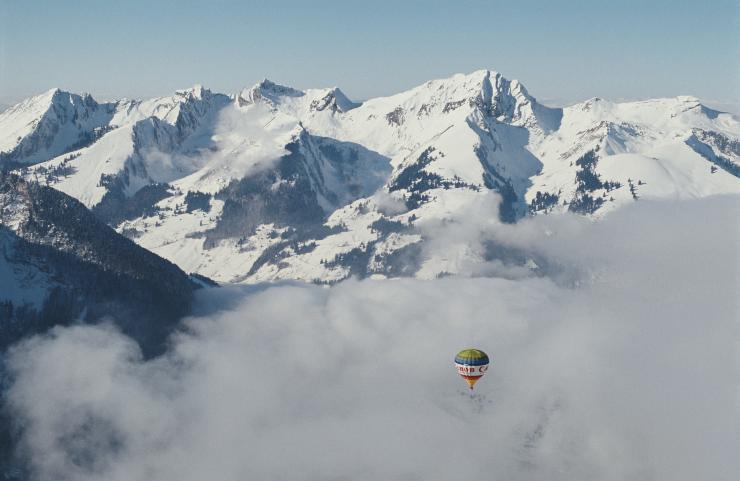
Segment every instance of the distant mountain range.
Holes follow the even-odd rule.
[[[163,98],[97,103],[92,97],[54,90],[26,100],[0,114],[0,166],[76,198],[103,223],[188,272],[195,272],[222,282],[252,282],[293,279],[330,284],[352,275],[381,277],[410,276],[430,278],[458,272],[461,264],[482,255],[456,245],[421,257],[421,247],[430,234],[425,226],[462,218],[483,197],[497,192],[501,200],[499,210],[491,209],[490,216],[511,223],[525,216],[567,211],[597,217],[640,199],[685,198],[740,192],[740,122],[737,117],[708,108],[691,96],[617,104],[596,98],[564,108],[542,106],[521,84],[488,69],[427,83],[397,95],[354,103],[337,88],[298,90],[266,80],[232,95],[218,94],[199,86]]]
[[[289,279],[331,284],[351,276],[383,278],[409,276],[429,279],[460,272],[465,266],[495,257],[522,269],[543,269],[525,253],[488,246],[473,249],[456,227],[481,221],[511,223],[528,216],[568,211],[597,219],[618,208],[645,199],[681,199],[740,192],[740,119],[711,109],[690,96],[618,104],[596,98],[561,109],[542,105],[519,83],[489,70],[428,82],[401,94],[356,103],[334,88],[301,91],[266,80],[230,96],[197,86],[162,98],[97,103],[92,97],[53,89],[0,112],[0,352],[21,338],[46,331],[51,326],[109,320],[138,342],[147,357],[162,352],[169,332],[189,311],[195,290],[213,281],[251,283]],[[13,465],[14,436],[8,415],[0,409],[0,477],[22,479],[22,468]],[[6,376],[0,361],[0,406]]]

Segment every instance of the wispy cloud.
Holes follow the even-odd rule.
[[[516,245],[546,262],[561,277],[489,278],[447,278],[438,280],[348,281],[334,287],[282,285],[266,288],[227,288],[203,292],[198,304],[203,314],[189,320],[165,357],[143,362],[135,345],[110,326],[58,328],[15,348],[7,361],[15,380],[8,395],[17,420],[24,428],[23,448],[38,480],[218,480],[435,479],[648,480],[731,479],[740,469],[740,340],[737,196],[679,203],[640,203],[595,223],[568,216],[539,218],[482,232],[498,245]],[[451,363],[455,353],[466,346],[485,349],[493,361],[472,397]]]

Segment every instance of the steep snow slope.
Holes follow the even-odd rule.
[[[735,117],[708,109],[691,97],[672,98],[617,104],[599,99],[594,99],[564,109],[560,129],[533,148],[543,163],[543,170],[532,179],[533,185],[527,196],[534,210],[570,209],[579,212],[604,214],[624,203],[639,198],[689,198],[721,193],[737,192],[738,184],[737,158],[727,160],[721,171],[711,167],[719,161],[710,159],[691,143],[697,132],[711,131],[721,142],[730,143],[740,135],[740,124]],[[538,193],[545,202],[537,202]]]
[[[740,191],[740,121],[731,115],[713,111],[691,97],[620,103],[594,99],[562,109],[544,107],[518,82],[493,71],[483,70],[425,83],[404,93],[355,104],[337,88],[298,90],[265,80],[230,97],[197,86],[160,99],[111,103],[77,130],[98,132],[90,141],[77,147],[33,125],[41,124],[49,110],[41,96],[13,108],[0,118],[6,158],[24,166],[24,176],[44,182],[81,200],[100,218],[140,244],[187,269],[221,281],[246,282],[281,279],[333,282],[351,275],[435,277],[459,271],[460,265],[492,256],[489,247],[472,245],[462,232],[442,245],[433,239],[454,230],[456,217],[477,215],[483,223],[512,222],[526,215],[565,210],[598,217],[635,200],[651,198],[691,198]],[[530,260],[514,256],[524,269]]]
[[[0,113],[0,166],[11,164],[30,164],[43,161],[93,142],[112,126],[111,121],[116,108],[115,104],[99,104],[88,94],[81,96],[56,89],[52,89],[38,96],[30,98]]]
[[[0,350],[21,337],[42,332],[51,326],[75,321],[98,320],[106,316],[141,343],[147,354],[160,347],[173,323],[188,312],[195,286],[179,268],[121,236],[97,219],[78,201],[53,189],[27,182],[13,175],[0,175],[0,338]]]
[[[107,194],[129,197],[147,185],[168,182],[195,171],[196,156],[167,157],[195,132],[212,125],[217,111],[229,102],[229,97],[196,87],[189,90],[179,91],[173,96],[143,102],[125,101],[118,102],[106,134],[93,144],[74,151],[65,153],[28,169],[28,176],[35,179],[42,177],[56,188],[79,199],[89,207],[97,206]],[[188,148],[195,150],[196,146],[190,144]]]

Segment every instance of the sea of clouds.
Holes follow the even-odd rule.
[[[484,230],[481,243],[524,250],[543,268],[496,278],[502,261],[472,267],[466,275],[432,280],[349,280],[330,288],[308,285],[237,286],[200,291],[196,313],[173,338],[166,356],[144,361],[136,344],[108,324],[59,328],[14,347],[6,360],[12,379],[7,401],[23,434],[20,450],[38,480],[297,480],[441,480],[460,479],[525,480],[733,480],[740,471],[740,198],[716,197],[699,201],[634,204],[595,222],[573,216],[545,216]],[[493,360],[490,369],[471,395],[451,362],[458,350],[469,347],[484,349]]]

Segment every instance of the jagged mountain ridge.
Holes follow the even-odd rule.
[[[456,272],[461,259],[484,254],[456,251],[419,256],[427,224],[465,216],[466,210],[494,191],[502,197],[498,212],[493,207],[490,214],[510,223],[525,215],[567,210],[597,217],[640,198],[693,197],[740,191],[738,172],[740,127],[736,117],[706,108],[697,99],[686,97],[617,104],[595,98],[563,109],[542,106],[518,81],[484,70],[433,81],[394,96],[353,103],[337,88],[300,91],[265,80],[232,96],[218,95],[200,87],[178,92],[173,96],[141,102],[127,101],[113,103],[115,112],[104,134],[92,143],[24,169],[24,176],[38,179],[81,200],[102,219],[143,246],[190,270],[227,282],[252,282],[287,278],[330,283],[352,275],[413,275],[429,277]],[[14,161],[27,164],[37,158],[30,155]]]

